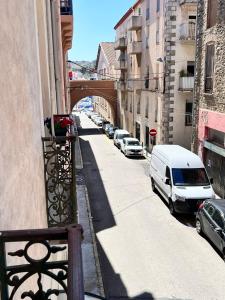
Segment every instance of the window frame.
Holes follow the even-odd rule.
[[[205,61],[204,86],[204,92],[207,94],[213,94],[214,86],[215,65],[215,43],[213,42],[211,42],[206,44],[205,53]],[[211,50],[213,54],[211,57],[210,55],[211,61],[209,64],[210,59],[208,58],[210,54],[210,48],[213,50]],[[208,81],[211,80],[210,86],[212,87],[210,88],[208,88]],[[207,74],[209,73],[209,69],[211,66],[211,71],[210,69],[211,74]]]

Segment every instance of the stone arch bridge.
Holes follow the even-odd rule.
[[[112,80],[75,80],[69,82],[70,93],[71,99],[71,111],[75,104],[76,104],[82,99],[89,96],[97,96],[102,97],[109,103],[110,107],[111,107],[115,123],[117,120],[117,91],[114,87],[114,81]]]

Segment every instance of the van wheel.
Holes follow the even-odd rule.
[[[171,199],[169,199],[169,210],[171,215],[175,216],[176,213],[174,207],[173,203]]]
[[[151,179],[151,183],[152,191],[155,192],[156,192],[155,182],[154,181],[152,177]]]

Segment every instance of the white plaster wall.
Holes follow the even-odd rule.
[[[42,92],[40,79],[38,42],[37,38],[36,9],[34,0],[23,0],[21,6],[21,1],[9,0],[0,0],[0,17],[1,21],[0,40],[0,82],[1,90],[0,113],[1,135],[0,160],[0,198],[1,202],[0,211],[0,230],[12,229],[35,228],[46,227],[46,215],[42,148],[41,136],[44,134],[43,129]]]

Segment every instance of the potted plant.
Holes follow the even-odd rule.
[[[71,125],[73,125],[73,120],[68,117],[56,116],[54,116],[54,126],[55,136],[66,136],[68,130],[68,126]],[[49,130],[49,132],[52,136],[51,122],[51,118],[46,118],[44,123]]]

